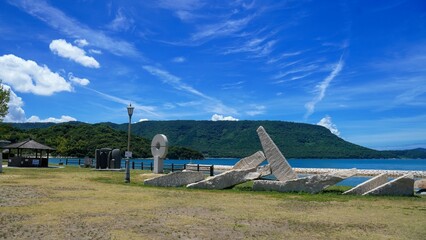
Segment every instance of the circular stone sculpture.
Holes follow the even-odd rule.
[[[159,134],[155,135],[151,143],[151,152],[153,156],[154,157],[165,158],[167,154],[168,150],[168,140],[166,136],[162,134]]]

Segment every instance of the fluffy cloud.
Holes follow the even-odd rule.
[[[141,119],[137,122],[142,122],[149,121],[149,119],[143,118]]]
[[[16,92],[30,93],[48,96],[56,92],[68,91],[68,92],[72,91],[72,85],[68,82],[57,73],[52,72],[47,66],[39,66],[36,62],[29,60],[25,60],[9,53],[8,55],[0,56],[0,79],[2,79],[3,83],[10,85]]]
[[[78,120],[72,117],[68,116],[66,116],[62,115],[61,118],[56,118],[50,117],[46,119],[41,119],[37,116],[32,116],[25,122],[45,122],[60,123],[73,121],[77,121]]]
[[[25,113],[22,107],[23,107],[24,103],[21,98],[17,96],[9,86],[5,85],[3,85],[4,89],[9,89],[10,91],[10,99],[8,105],[9,109],[7,114],[4,119],[5,122],[25,122]]]
[[[215,114],[211,117],[212,122],[213,121],[236,121],[240,120],[231,116],[228,116],[224,117],[223,115]]]
[[[84,78],[79,78],[74,76],[73,73],[69,73],[68,76],[69,80],[74,83],[79,85],[84,86],[88,85],[91,82],[88,79]]]
[[[86,67],[93,68],[99,68],[100,64],[92,57],[86,55],[86,52],[82,49],[71,44],[67,42],[63,39],[58,39],[52,41],[49,46],[50,50],[57,55],[62,57],[67,58],[80,64]]]
[[[331,131],[331,133],[336,134],[334,135],[340,136],[340,133],[336,126],[332,121],[331,117],[327,115],[328,116],[326,116],[320,120],[317,124],[318,125],[325,127]]]

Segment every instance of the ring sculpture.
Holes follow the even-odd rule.
[[[151,143],[151,152],[154,158],[154,167],[153,172],[157,174],[159,173],[163,173],[163,161],[167,154],[168,150],[168,140],[166,136],[162,134],[159,134],[155,135]]]

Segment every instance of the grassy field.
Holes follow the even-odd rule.
[[[74,167],[43,169],[20,169],[4,168],[0,176],[0,239],[424,239],[426,235],[426,197],[373,197],[345,196],[339,195],[345,188],[332,188],[318,195],[292,193],[288,194],[270,192],[254,192],[250,190],[250,182],[231,189],[219,191],[193,190],[182,188],[159,188],[143,186],[142,180],[154,176],[146,171],[132,170],[131,184],[124,184],[124,172],[102,172]]]

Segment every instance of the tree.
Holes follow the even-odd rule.
[[[10,89],[5,89],[3,85],[1,83],[1,79],[0,82],[0,123],[7,114],[8,112],[8,105],[10,98]]]

